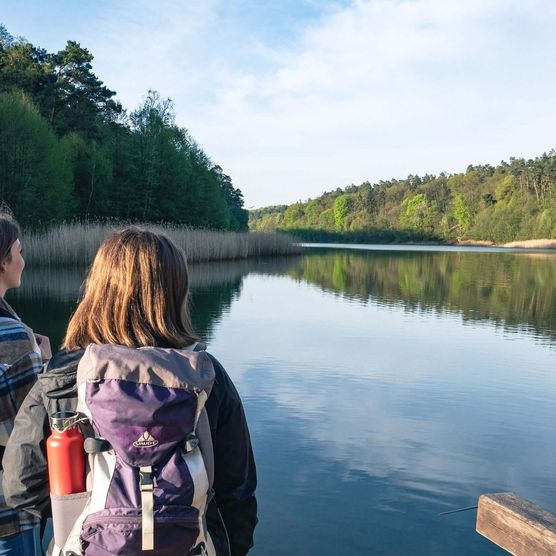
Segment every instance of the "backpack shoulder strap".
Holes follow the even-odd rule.
[[[199,445],[207,473],[209,483],[209,487],[211,490],[214,482],[214,456],[211,432],[208,418],[208,414],[205,407],[203,407],[197,423],[196,434],[199,441]],[[196,342],[193,348],[193,351],[206,351],[206,344],[202,342]]]

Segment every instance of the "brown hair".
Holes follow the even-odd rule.
[[[4,205],[0,209],[0,264],[6,260],[11,261],[11,249],[13,244],[20,236],[20,230],[16,220],[8,209]]]
[[[91,343],[119,344],[134,347],[152,346],[181,348],[191,344],[197,339],[192,330],[187,304],[189,282],[185,254],[163,234],[136,227],[128,227],[109,236],[100,246],[87,277],[84,281],[82,299],[70,320],[62,347],[68,349],[84,348]]]

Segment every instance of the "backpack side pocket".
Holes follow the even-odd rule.
[[[64,546],[75,523],[84,510],[91,497],[91,491],[66,495],[61,495],[51,494],[51,500],[53,523],[55,544],[58,548]]]

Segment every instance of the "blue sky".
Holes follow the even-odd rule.
[[[289,203],[316,196],[328,189],[416,173],[462,172],[469,163],[496,163],[511,156],[535,156],[555,146],[556,112],[552,109],[556,91],[556,3],[551,0],[383,0],[324,1],[310,0],[214,0],[194,1],[98,0],[94,2],[0,0],[0,20],[13,35],[20,35],[52,52],[63,47],[67,39],[77,40],[94,54],[94,69],[128,109],[135,109],[149,88],[174,99],[177,122],[189,130],[215,162],[220,164],[244,193],[247,207]]]

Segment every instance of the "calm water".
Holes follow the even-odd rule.
[[[309,248],[302,257],[193,266],[192,310],[196,328],[232,376],[244,400],[258,465],[260,516],[254,556],[366,554],[387,555],[488,555],[505,554],[474,532],[475,511],[440,517],[439,512],[475,504],[480,493],[512,491],[556,512],[556,446],[553,429],[556,417],[556,254],[414,249],[407,251],[397,247],[391,250]],[[24,319],[58,343],[78,293],[83,270],[50,271],[26,269],[23,288],[9,298]]]

